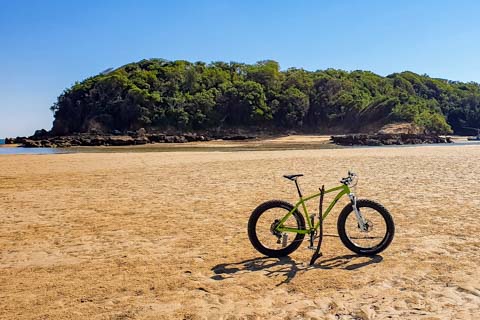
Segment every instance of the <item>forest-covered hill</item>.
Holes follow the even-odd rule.
[[[236,128],[250,128],[281,131],[288,130],[311,132],[364,132],[380,128],[384,124],[395,122],[412,122],[432,133],[469,133],[464,127],[480,127],[480,85],[476,83],[465,83],[433,78],[409,72],[396,73],[383,77],[367,71],[346,71],[331,69],[314,72],[293,68],[281,72],[278,62],[268,60],[252,64],[216,62],[210,63],[151,59],[125,65],[117,69],[102,73],[75,84],[63,92],[51,108],[55,117],[52,133],[58,135],[92,131],[103,132],[136,130],[142,127],[151,130],[203,131]]]

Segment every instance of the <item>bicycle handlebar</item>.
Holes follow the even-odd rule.
[[[348,185],[352,183],[353,179],[353,178],[357,176],[355,173],[348,171],[348,177],[343,178],[340,180],[340,184],[341,183],[345,185]]]

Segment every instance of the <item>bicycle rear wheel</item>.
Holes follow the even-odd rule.
[[[295,207],[285,201],[273,200],[264,203],[257,207],[251,214],[248,224],[248,234],[250,241],[256,250],[265,255],[271,257],[281,257],[289,255],[299,247],[305,236],[304,234],[292,233],[282,233],[275,230],[275,228],[283,217]],[[282,226],[303,230],[305,230],[305,221],[303,216],[296,209],[291,216],[285,222]]]

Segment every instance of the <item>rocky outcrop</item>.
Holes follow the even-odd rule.
[[[348,146],[371,146],[394,145],[421,144],[446,143],[450,143],[453,141],[448,137],[444,138],[436,135],[420,134],[383,134],[380,133],[376,134],[363,134],[345,135],[331,136],[332,142],[339,145]]]
[[[5,138],[5,144],[22,144],[24,140],[28,139],[25,137],[17,137],[15,138]]]
[[[22,144],[24,146],[22,147],[31,148],[37,148],[42,147],[47,145],[46,140],[37,140],[39,141],[29,139],[25,139]],[[50,145],[51,147],[51,144],[47,144]]]
[[[65,148],[77,146],[121,146],[142,145],[156,143],[181,143],[203,141],[209,141],[214,139],[233,140],[242,140],[253,139],[256,137],[244,135],[211,136],[192,133],[175,135],[171,135],[160,133],[148,133],[143,128],[137,131],[124,133],[116,132],[110,134],[90,133],[62,136],[55,136],[44,130],[37,130],[33,136],[29,137],[7,138],[5,141],[6,144],[21,144],[23,147],[32,148],[46,147],[51,148]]]

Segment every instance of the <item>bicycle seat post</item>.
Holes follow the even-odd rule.
[[[300,198],[302,198],[302,194],[299,186],[297,180],[297,178],[294,179],[294,180],[298,193]]]
[[[292,175],[284,175],[283,177],[289,180],[294,181],[300,198],[302,198],[302,194],[297,181],[298,177],[300,177],[304,175],[302,174],[294,174]]]

